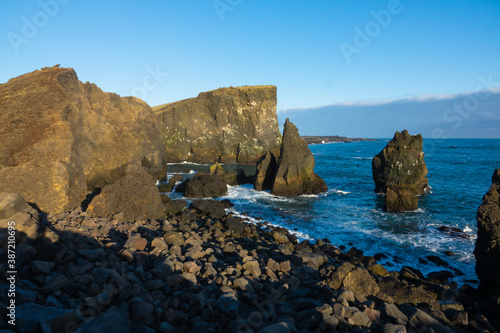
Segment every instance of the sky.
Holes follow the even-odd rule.
[[[392,137],[394,131],[406,127],[427,137],[440,133],[449,137],[500,137],[500,109],[496,91],[500,85],[500,1],[440,0],[390,0],[386,1],[322,0],[311,1],[219,0],[174,0],[121,1],[42,0],[38,1],[0,1],[0,8],[0,84],[22,74],[55,64],[75,68],[80,80],[96,83],[101,89],[124,96],[137,96],[153,106],[196,96],[201,92],[228,86],[271,84],[278,86],[278,111],[280,122],[287,117],[293,118],[302,134],[341,135],[356,137]],[[489,90],[486,99],[473,98],[478,90]],[[466,112],[453,107],[457,104],[470,103]],[[384,119],[376,124],[369,119]]]

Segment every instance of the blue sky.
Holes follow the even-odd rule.
[[[298,127],[308,134],[366,136],[373,126],[361,112],[381,113],[386,122],[380,124],[380,137],[392,137],[393,129],[402,122],[414,125],[422,120],[422,105],[433,120],[441,118],[441,122],[414,127],[416,131],[431,133],[429,126],[436,128],[451,124],[442,119],[449,106],[440,104],[443,100],[453,101],[479,89],[494,89],[500,85],[500,1],[429,0],[351,1],[318,0],[314,1],[214,0],[198,1],[114,1],[43,0],[39,1],[2,1],[0,15],[0,52],[3,64],[0,68],[0,82],[39,68],[56,64],[74,68],[82,81],[94,82],[105,91],[141,97],[152,106],[195,96],[200,92],[226,86],[273,84],[278,86],[278,108],[281,119],[287,115],[295,117]],[[486,131],[471,117],[463,118],[463,124],[451,133],[450,137],[500,137],[498,118],[500,114],[498,99],[492,98],[481,102],[476,113],[493,114]],[[320,114],[332,124],[317,132],[314,126]],[[352,115],[337,123],[335,115],[341,115],[340,106]],[[490,86],[481,85],[481,79],[489,77]],[[380,104],[393,107],[395,100],[399,109],[388,110]],[[314,116],[296,116],[301,112]],[[467,124],[471,129],[464,133]]]

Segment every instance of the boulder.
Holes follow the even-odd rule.
[[[156,179],[164,178],[166,169],[166,158],[161,134],[151,109],[145,102],[133,97],[121,97],[112,93],[105,93],[94,84],[80,82],[74,70],[70,68],[51,67],[13,78],[0,86],[0,135],[2,142],[0,149],[0,191],[19,192],[27,201],[35,203],[43,212],[56,213],[70,210],[79,205],[85,198],[88,189],[101,188],[123,176],[127,164],[138,160]]]
[[[131,166],[126,175],[113,184],[105,186],[102,190],[100,194],[93,198],[87,209],[87,214],[92,217],[100,217],[109,218],[118,213],[123,213],[125,219],[131,221],[141,219],[161,219],[165,214],[165,206],[164,206],[154,179],[145,169],[140,166]]]
[[[304,194],[314,194],[326,191],[327,187],[323,179],[314,173],[315,160],[305,140],[300,137],[297,127],[287,119],[284,125],[282,145],[276,171],[271,191],[272,194],[286,196],[296,196]]]
[[[198,97],[158,106],[153,108],[162,131],[168,162],[178,162],[187,161],[205,164],[209,164],[217,162],[224,163],[254,164],[260,156],[270,149],[279,147],[281,140],[276,112],[277,99],[275,86],[246,86],[225,88],[200,93]]]
[[[274,177],[276,173],[277,169],[277,160],[275,155],[272,151],[267,151],[265,155],[261,156],[256,164],[256,172],[255,176],[254,189],[258,191],[271,190],[274,181]]]
[[[59,240],[59,235],[43,225],[39,212],[29,205],[21,195],[14,193],[0,192],[0,229],[4,235],[10,235],[9,230],[14,228],[15,231],[17,260],[16,263],[19,267],[37,253],[39,253],[39,257],[49,257],[54,254],[55,247],[54,246]],[[6,244],[8,240],[7,236],[0,238],[0,248],[7,248]],[[29,251],[24,251],[21,257],[21,251],[24,246],[28,247]]]
[[[428,190],[428,179],[425,177],[428,171],[424,161],[423,144],[423,140],[421,135],[410,135],[406,129],[402,132],[396,132],[394,137],[380,153],[373,158],[372,165],[373,177],[376,187],[374,192],[379,193],[386,194],[384,209],[391,212],[402,212],[416,210],[418,207],[418,200],[417,196]]]
[[[227,194],[228,189],[226,184],[216,175],[207,175],[209,174],[198,173],[190,180],[186,183],[184,191],[184,196],[188,198],[203,197],[218,197]]]
[[[478,236],[476,241],[474,253],[476,260],[476,265],[475,269],[479,279],[479,289],[485,292],[489,295],[500,295],[500,201],[500,169],[496,169],[493,176],[492,185],[487,193],[483,198],[482,203],[478,210],[477,217]]]
[[[219,163],[216,163],[210,167],[209,171],[210,175],[217,175],[222,181],[228,185],[234,186],[238,185],[238,173],[234,171],[228,171],[223,168]]]
[[[226,213],[224,206],[224,204],[219,201],[211,200],[195,200],[189,207],[194,209],[200,213],[207,215],[212,218],[217,219],[224,217]]]

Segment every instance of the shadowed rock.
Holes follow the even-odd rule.
[[[184,191],[184,196],[189,198],[202,197],[217,197],[222,196],[226,194],[228,190],[227,186],[218,176],[214,175],[210,175],[198,173],[191,179],[186,183]]]
[[[428,171],[424,161],[423,144],[423,140],[421,134],[417,135],[411,136],[406,129],[402,132],[396,132],[394,137],[380,153],[374,157],[372,164],[373,178],[375,182],[375,192],[386,194],[384,209],[391,212],[400,212],[416,210],[418,207],[418,200],[417,195],[423,194],[428,188],[428,179],[425,177]]]
[[[265,155],[261,156],[256,165],[256,173],[255,178],[254,189],[258,191],[267,190],[271,190],[273,183],[275,174],[277,170],[277,160],[273,152],[267,151]]]
[[[483,198],[483,202],[478,211],[477,216],[478,236],[476,242],[474,253],[476,260],[476,272],[480,281],[479,288],[490,295],[500,295],[500,169],[496,169],[493,176],[491,188]]]
[[[169,162],[179,162],[186,161],[209,164],[217,162],[226,163],[252,164],[269,149],[277,148],[281,141],[276,112],[276,86],[246,86],[245,87],[225,88],[200,93],[197,97],[154,107],[166,147],[166,152]]]
[[[157,179],[164,178],[166,162],[163,142],[152,111],[148,105],[139,99],[132,97],[123,98],[113,93],[105,93],[94,84],[80,82],[74,70],[70,68],[46,68],[11,79],[0,87],[0,135],[2,142],[0,149],[0,191],[16,192],[22,195],[30,202],[36,203],[41,210],[52,213],[67,211],[79,205],[85,198],[87,189],[100,188],[112,183],[123,176],[127,164],[137,160]]]

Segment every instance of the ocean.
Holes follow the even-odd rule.
[[[372,158],[385,147],[389,139],[380,139],[376,141],[322,144],[309,146],[316,160],[315,172],[326,181],[329,189],[327,193],[289,198],[273,196],[268,192],[256,192],[250,184],[229,187],[228,196],[219,199],[230,199],[235,205],[232,211],[257,223],[256,216],[272,224],[282,226],[292,231],[301,239],[313,240],[326,238],[337,247],[344,246],[347,250],[353,246],[363,251],[365,255],[385,254],[386,258],[380,259],[380,263],[390,270],[400,270],[404,265],[416,268],[426,274],[433,271],[449,270],[457,277],[453,279],[460,284],[467,283],[477,286],[477,277],[474,270],[475,260],[473,253],[477,232],[476,214],[484,196],[491,185],[493,171],[500,166],[500,139],[449,139],[437,141],[424,139],[425,161],[429,170],[428,176],[431,191],[419,197],[419,207],[416,211],[404,213],[387,213],[382,210],[384,197],[375,193],[371,166]],[[185,163],[178,165],[168,165],[169,172],[183,174],[187,177],[192,176],[195,171],[207,171],[207,166]],[[438,256],[450,264],[446,267],[440,266],[426,259],[430,255]],[[442,226],[459,229],[455,232],[438,230]],[[170,193],[173,199],[183,198],[181,194]],[[246,171],[253,171],[253,167],[246,167]]]

